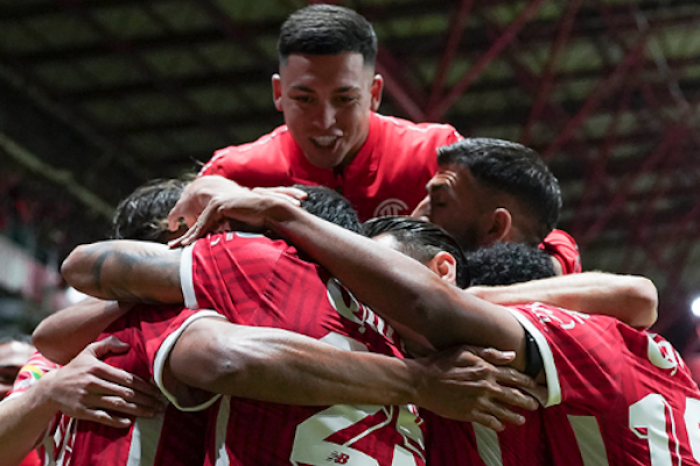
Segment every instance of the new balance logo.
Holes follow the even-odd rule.
[[[330,454],[330,455],[327,459],[327,461],[332,462],[336,464],[346,464],[350,458],[348,454],[342,453],[335,451]]]

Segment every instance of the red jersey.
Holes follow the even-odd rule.
[[[578,246],[573,238],[567,233],[561,230],[554,229],[547,235],[539,247],[546,252],[558,260],[561,265],[563,274],[580,273],[582,270],[580,256]]]
[[[110,465],[122,466],[139,465],[185,466],[202,464],[204,457],[204,442],[207,417],[207,412],[202,410],[215,402],[215,398],[203,404],[182,408],[192,412],[182,412],[172,404],[168,404],[164,412],[151,418],[135,418],[130,428],[114,428],[93,422],[74,419],[68,435],[67,449],[59,455],[59,465],[85,465],[106,464],[107,458]],[[127,353],[107,356],[105,362],[137,375],[145,380],[161,379],[164,357],[179,335],[192,321],[202,317],[218,315],[212,311],[194,311],[177,306],[152,306],[142,305],[136,307],[115,322],[101,335],[100,339],[113,335],[131,346]]]
[[[187,304],[216,308],[234,323],[282,328],[310,336],[346,350],[368,351],[401,357],[397,335],[383,320],[359,302],[336,280],[318,265],[300,258],[295,249],[283,241],[274,241],[262,236],[229,232],[201,239],[183,251],[181,283]],[[209,465],[228,461],[232,465],[303,465],[362,464],[382,466],[424,465],[422,422],[413,406],[359,406],[337,405],[326,407],[288,406],[224,396],[217,416],[210,421]],[[225,433],[220,429],[223,425],[229,426]]]
[[[368,138],[352,162],[337,176],[332,169],[319,168],[310,163],[292,137],[285,125],[251,143],[219,149],[198,175],[218,174],[248,187],[288,186],[296,183],[326,186],[343,194],[357,211],[361,222],[373,217],[388,215],[409,215],[425,195],[425,186],[437,170],[437,148],[463,139],[452,126],[444,124],[414,123],[402,119],[371,113]]]
[[[429,458],[434,464],[505,465],[636,465],[697,465],[700,460],[700,393],[682,359],[669,343],[657,335],[633,329],[612,317],[587,315],[535,303],[514,308],[513,313],[535,339],[542,355],[547,381],[547,394],[544,407],[534,413],[525,413],[528,422],[522,427],[510,426],[500,433],[466,423],[429,419]]]

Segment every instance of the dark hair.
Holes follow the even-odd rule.
[[[400,246],[398,250],[404,254],[426,265],[437,253],[443,251],[450,253],[456,259],[456,284],[461,288],[465,288],[469,281],[466,273],[464,253],[456,240],[447,232],[437,225],[409,217],[399,216],[386,216],[370,219],[364,223],[365,233],[367,237],[374,237],[384,234],[390,234]]]
[[[449,145],[438,148],[438,165],[457,165],[468,169],[473,177],[481,184],[510,194],[533,214],[537,223],[536,233],[540,242],[554,228],[559,218],[562,203],[559,183],[537,152],[520,144],[504,140],[487,138],[468,138]]]
[[[490,286],[507,285],[533,280],[552,277],[555,273],[551,256],[545,252],[535,247],[519,243],[495,243],[494,245],[488,246],[466,254],[466,270],[470,277],[469,286],[484,285]]]
[[[157,179],[148,182],[140,187],[120,202],[113,217],[111,238],[116,239],[133,239],[166,243],[170,234],[167,223],[167,216],[178,200],[187,183],[176,179],[163,180]]]
[[[363,227],[357,216],[357,214],[350,203],[346,198],[334,191],[324,186],[313,186],[297,184],[295,188],[305,191],[309,195],[306,199],[301,201],[301,207],[310,213],[314,215],[358,234],[363,234]]]
[[[315,4],[301,9],[291,14],[281,27],[278,45],[278,54],[280,63],[285,64],[290,54],[323,55],[337,55],[344,52],[357,52],[362,54],[365,66],[374,67],[377,51],[377,39],[371,24],[361,15],[350,9],[335,5]]]

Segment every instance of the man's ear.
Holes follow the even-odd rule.
[[[497,242],[505,242],[511,240],[514,233],[512,221],[513,221],[512,216],[509,210],[500,206],[491,213],[491,224],[484,238],[483,244],[491,245]]]
[[[279,74],[275,72],[272,76],[271,80],[272,84],[273,100],[275,107],[278,111],[282,111],[282,107],[281,103],[282,97],[282,92],[281,79]]]
[[[375,74],[373,80],[371,88],[371,102],[370,109],[375,112],[378,110],[381,103],[382,95],[384,84],[383,77],[379,74]]]
[[[456,285],[457,266],[455,257],[445,251],[439,251],[426,265],[442,279],[452,285]]]

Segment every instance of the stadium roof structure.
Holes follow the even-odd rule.
[[[565,204],[560,225],[579,241],[584,268],[648,275],[660,289],[660,318],[655,329],[682,347],[694,344],[694,329],[688,309],[693,293],[700,293],[700,155],[699,111],[700,93],[700,9],[695,0],[490,0],[360,0],[337,3],[356,9],[374,24],[381,45],[376,67],[386,82],[381,112],[420,121],[449,121],[463,134],[517,140],[538,149],[561,182]],[[235,1],[231,0],[0,0],[0,150],[2,165],[33,178],[49,204],[60,198],[70,205],[59,214],[48,208],[46,217],[65,233],[58,240],[61,256],[79,241],[99,239],[118,200],[147,179],[190,173],[218,147],[252,141],[283,121],[271,102],[270,75],[277,70],[276,39],[281,21],[305,2],[286,0]]]

